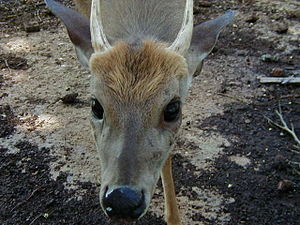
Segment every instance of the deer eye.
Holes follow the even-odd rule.
[[[165,107],[164,112],[164,120],[167,122],[173,122],[179,119],[181,110],[181,104],[180,100],[176,99],[174,99]]]
[[[91,106],[93,114],[97,119],[103,119],[103,116],[104,112],[103,108],[99,102],[96,98],[92,98],[91,101]]]

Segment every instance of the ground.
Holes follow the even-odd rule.
[[[261,84],[257,78],[263,76],[300,76],[300,1],[259,0],[247,1],[232,0],[228,1],[195,1],[195,24],[222,14],[228,9],[235,9],[239,11],[233,23],[222,33],[214,50],[205,62],[201,75],[196,76],[184,109],[183,123],[173,154],[174,161],[173,166],[177,195],[183,224],[212,224],[229,225],[248,224],[295,225],[300,224],[300,156],[295,140],[286,132],[269,122],[267,118],[280,123],[275,111],[280,109],[289,127],[294,126],[295,133],[300,137],[300,84]],[[38,224],[112,224],[101,211],[98,196],[100,171],[98,158],[91,135],[88,117],[90,111],[89,102],[89,82],[90,74],[79,65],[64,28],[60,23],[46,8],[43,0],[0,0],[1,19],[0,36],[0,172],[0,223],[4,225],[19,224],[33,225]],[[163,195],[160,181],[148,212],[137,224],[166,224],[163,219]],[[64,1],[68,6],[72,6],[71,1]]]

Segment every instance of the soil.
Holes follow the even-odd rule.
[[[257,78],[261,76],[276,76],[276,71],[280,71],[281,76],[300,76],[300,2],[295,0],[283,1],[244,1],[234,0],[230,1],[194,1],[196,24],[219,15],[228,9],[239,9],[233,24],[222,33],[213,52],[205,61],[202,73],[194,78],[193,85],[185,105],[183,122],[173,154],[173,167],[177,196],[183,224],[210,224],[231,225],[246,224],[295,225],[300,224],[300,150],[292,136],[269,121],[281,123],[275,111],[281,109],[283,116],[289,127],[294,127],[294,132],[300,137],[300,84],[260,84]],[[42,0],[0,0],[0,89],[0,224],[6,225],[17,224],[25,225],[46,224],[112,224],[101,210],[98,197],[100,171],[99,160],[93,142],[88,119],[89,110],[89,73],[80,67],[63,26],[49,11]],[[165,224],[163,217],[163,192],[159,181],[149,211],[137,224]],[[69,6],[73,6],[72,1],[60,1]]]

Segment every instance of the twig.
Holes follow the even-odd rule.
[[[296,77],[290,76],[292,77],[260,77],[258,78],[261,84],[262,83],[278,83],[282,84],[293,83],[300,83],[300,77]]]
[[[8,68],[10,75],[12,73],[11,68],[10,68],[7,60],[6,59],[4,60],[6,67]]]
[[[40,23],[42,20],[40,16],[40,11],[39,9],[36,13],[37,16],[39,20]]]
[[[226,97],[239,101],[248,105],[251,104],[245,100],[241,98],[239,98],[235,96],[225,94],[221,93],[216,93],[216,95],[218,95]]]
[[[293,167],[293,171],[299,175],[300,175],[300,171],[294,168]]]
[[[45,213],[41,213],[31,221],[29,225],[35,224],[34,223],[35,221],[44,215],[45,215]],[[48,217],[49,216],[56,210],[54,209],[48,213]]]
[[[290,149],[291,152],[298,154],[300,154],[300,151]]]
[[[293,94],[289,95],[281,96],[280,99],[291,98],[299,98],[300,96],[300,95],[291,95]]]
[[[292,164],[300,166],[300,162],[289,161],[290,164]]]
[[[14,207],[11,209],[11,212],[15,210],[15,209],[29,200],[30,200],[31,197],[39,190],[43,188],[44,187],[40,186],[38,187],[34,190],[32,192],[26,199],[20,202]]]
[[[61,100],[61,98],[57,98],[56,100],[51,103],[48,104],[46,108],[47,108],[47,109]]]
[[[269,122],[273,124],[278,127],[287,132],[293,137],[297,144],[297,146],[300,146],[300,141],[295,132],[293,124],[291,124],[291,128],[289,128],[284,119],[282,113],[281,107],[279,107],[279,111],[277,110],[275,111],[280,120],[282,125],[279,124],[271,120],[270,118],[266,117],[265,117],[268,121]]]
[[[44,213],[41,213],[31,221],[29,225],[35,224],[34,223],[35,221],[40,218],[43,214]]]

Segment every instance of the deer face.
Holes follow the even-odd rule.
[[[193,0],[149,0],[145,1],[135,0],[92,0],[91,9],[91,15],[84,16],[52,0],[46,0],[48,6],[54,14],[61,18],[67,28],[69,36],[75,47],[78,58],[92,73],[91,88],[92,103],[91,122],[98,152],[100,156],[102,169],[100,199],[103,209],[108,216],[123,222],[133,221],[141,217],[146,211],[162,168],[171,151],[175,136],[180,126],[182,106],[194,73],[203,60],[212,50],[221,31],[233,18],[235,12],[231,11],[215,19],[208,21],[193,28]]]
[[[107,52],[93,55],[90,61],[91,70],[93,74],[92,85],[92,106],[91,121],[98,151],[100,155],[102,172],[100,200],[105,213],[114,218],[132,220],[139,218],[147,209],[162,167],[172,148],[176,133],[181,123],[181,109],[186,89],[182,87],[188,75],[187,65],[184,58],[165,49],[164,46],[150,41],[146,41],[137,48],[124,43],[119,43]]]

